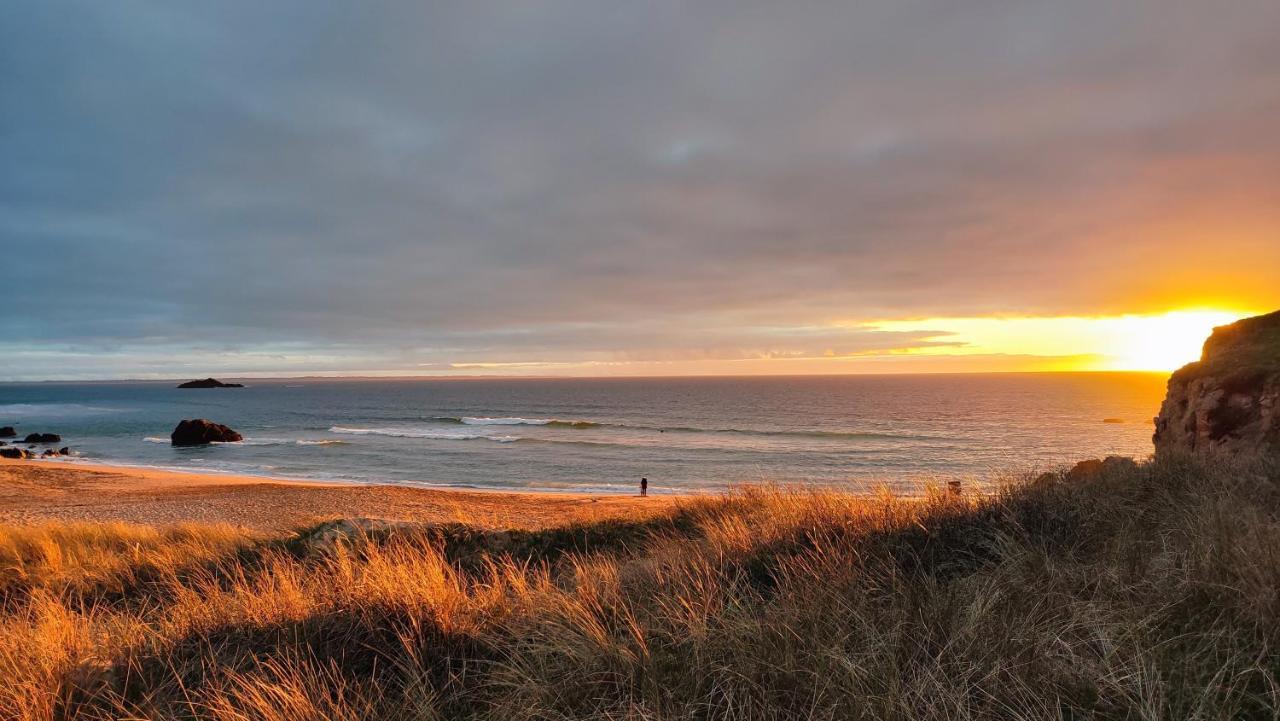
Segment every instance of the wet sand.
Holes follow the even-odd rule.
[[[29,524],[50,521],[115,521],[159,525],[182,522],[223,522],[258,530],[277,531],[300,528],[323,519],[360,517],[440,522],[457,521],[497,528],[538,528],[580,520],[647,515],[669,508],[676,496],[641,497],[600,494],[475,491],[394,486],[321,483],[216,474],[200,474],[52,461],[24,461],[0,459],[0,524]]]

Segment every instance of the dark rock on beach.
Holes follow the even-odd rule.
[[[33,444],[39,443],[42,444],[56,443],[62,440],[59,435],[51,433],[33,433],[26,436],[22,442]]]
[[[1186,365],[1171,376],[1166,396],[1155,422],[1154,442],[1157,453],[1171,450],[1280,453],[1280,310],[1216,328],[1204,345],[1201,360]]]
[[[24,449],[13,447],[0,448],[0,458],[17,459],[26,459],[34,457],[32,453]]]
[[[183,389],[223,388],[240,388],[245,387],[241,384],[235,383],[224,383],[215,379],[210,377],[202,380],[197,380],[186,382],[181,384],[176,388]]]
[[[4,426],[0,428],[0,438],[7,438],[16,437],[17,433],[13,426]]]
[[[216,442],[236,442],[244,440],[240,434],[227,426],[209,421],[205,419],[194,419],[190,420],[182,420],[171,434],[171,445],[176,446],[192,446],[203,445]]]

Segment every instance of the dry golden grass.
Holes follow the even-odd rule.
[[[1277,718],[1280,693],[1280,470],[1274,460],[1165,458],[1133,468],[1112,468],[1087,481],[1023,483],[992,498],[909,502],[787,489],[747,489],[726,497],[688,500],[660,518],[598,522],[541,531],[491,532],[463,525],[381,531],[335,542],[315,528],[288,538],[257,537],[226,527],[188,526],[159,530],[117,524],[0,529],[0,718],[17,720],[138,718],[246,721],[474,719],[1182,719]]]

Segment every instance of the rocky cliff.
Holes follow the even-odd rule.
[[[1157,453],[1177,449],[1196,451],[1221,450],[1230,452],[1257,451],[1280,454],[1280,310],[1216,328],[1204,345],[1201,360],[1186,365],[1171,376],[1166,396],[1155,422],[1154,441]]]

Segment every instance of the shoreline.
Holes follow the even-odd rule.
[[[227,471],[211,468],[188,469],[178,466],[163,466],[88,458],[74,456],[38,457],[27,459],[0,459],[11,464],[61,465],[82,470],[112,473],[127,471],[142,474],[153,473],[214,479],[226,479],[232,483],[274,483],[294,485],[373,487],[399,487],[448,492],[547,495],[563,496],[628,497],[636,494],[621,491],[585,490],[572,487],[556,488],[504,488],[434,482],[429,480],[387,481],[365,481],[346,478],[309,478]],[[651,488],[650,495],[671,498],[714,494],[728,490],[724,489],[696,489],[674,492]]]
[[[83,460],[73,457],[50,457],[52,458],[6,459],[1,467],[66,468],[94,473],[115,474],[126,472],[140,479],[162,480],[168,485],[238,485],[272,483],[307,486],[362,485],[352,482],[305,479],[225,472],[214,469],[184,470],[179,468],[94,460]]]
[[[287,531],[330,519],[363,517],[426,522],[461,522],[493,528],[535,528],[606,517],[644,517],[668,509],[686,496],[670,494],[648,496],[560,491],[453,488],[284,479],[235,474],[186,472],[80,462],[0,459],[0,524],[28,525],[51,521],[117,521],[154,525],[194,522],[226,523],[260,530]]]

